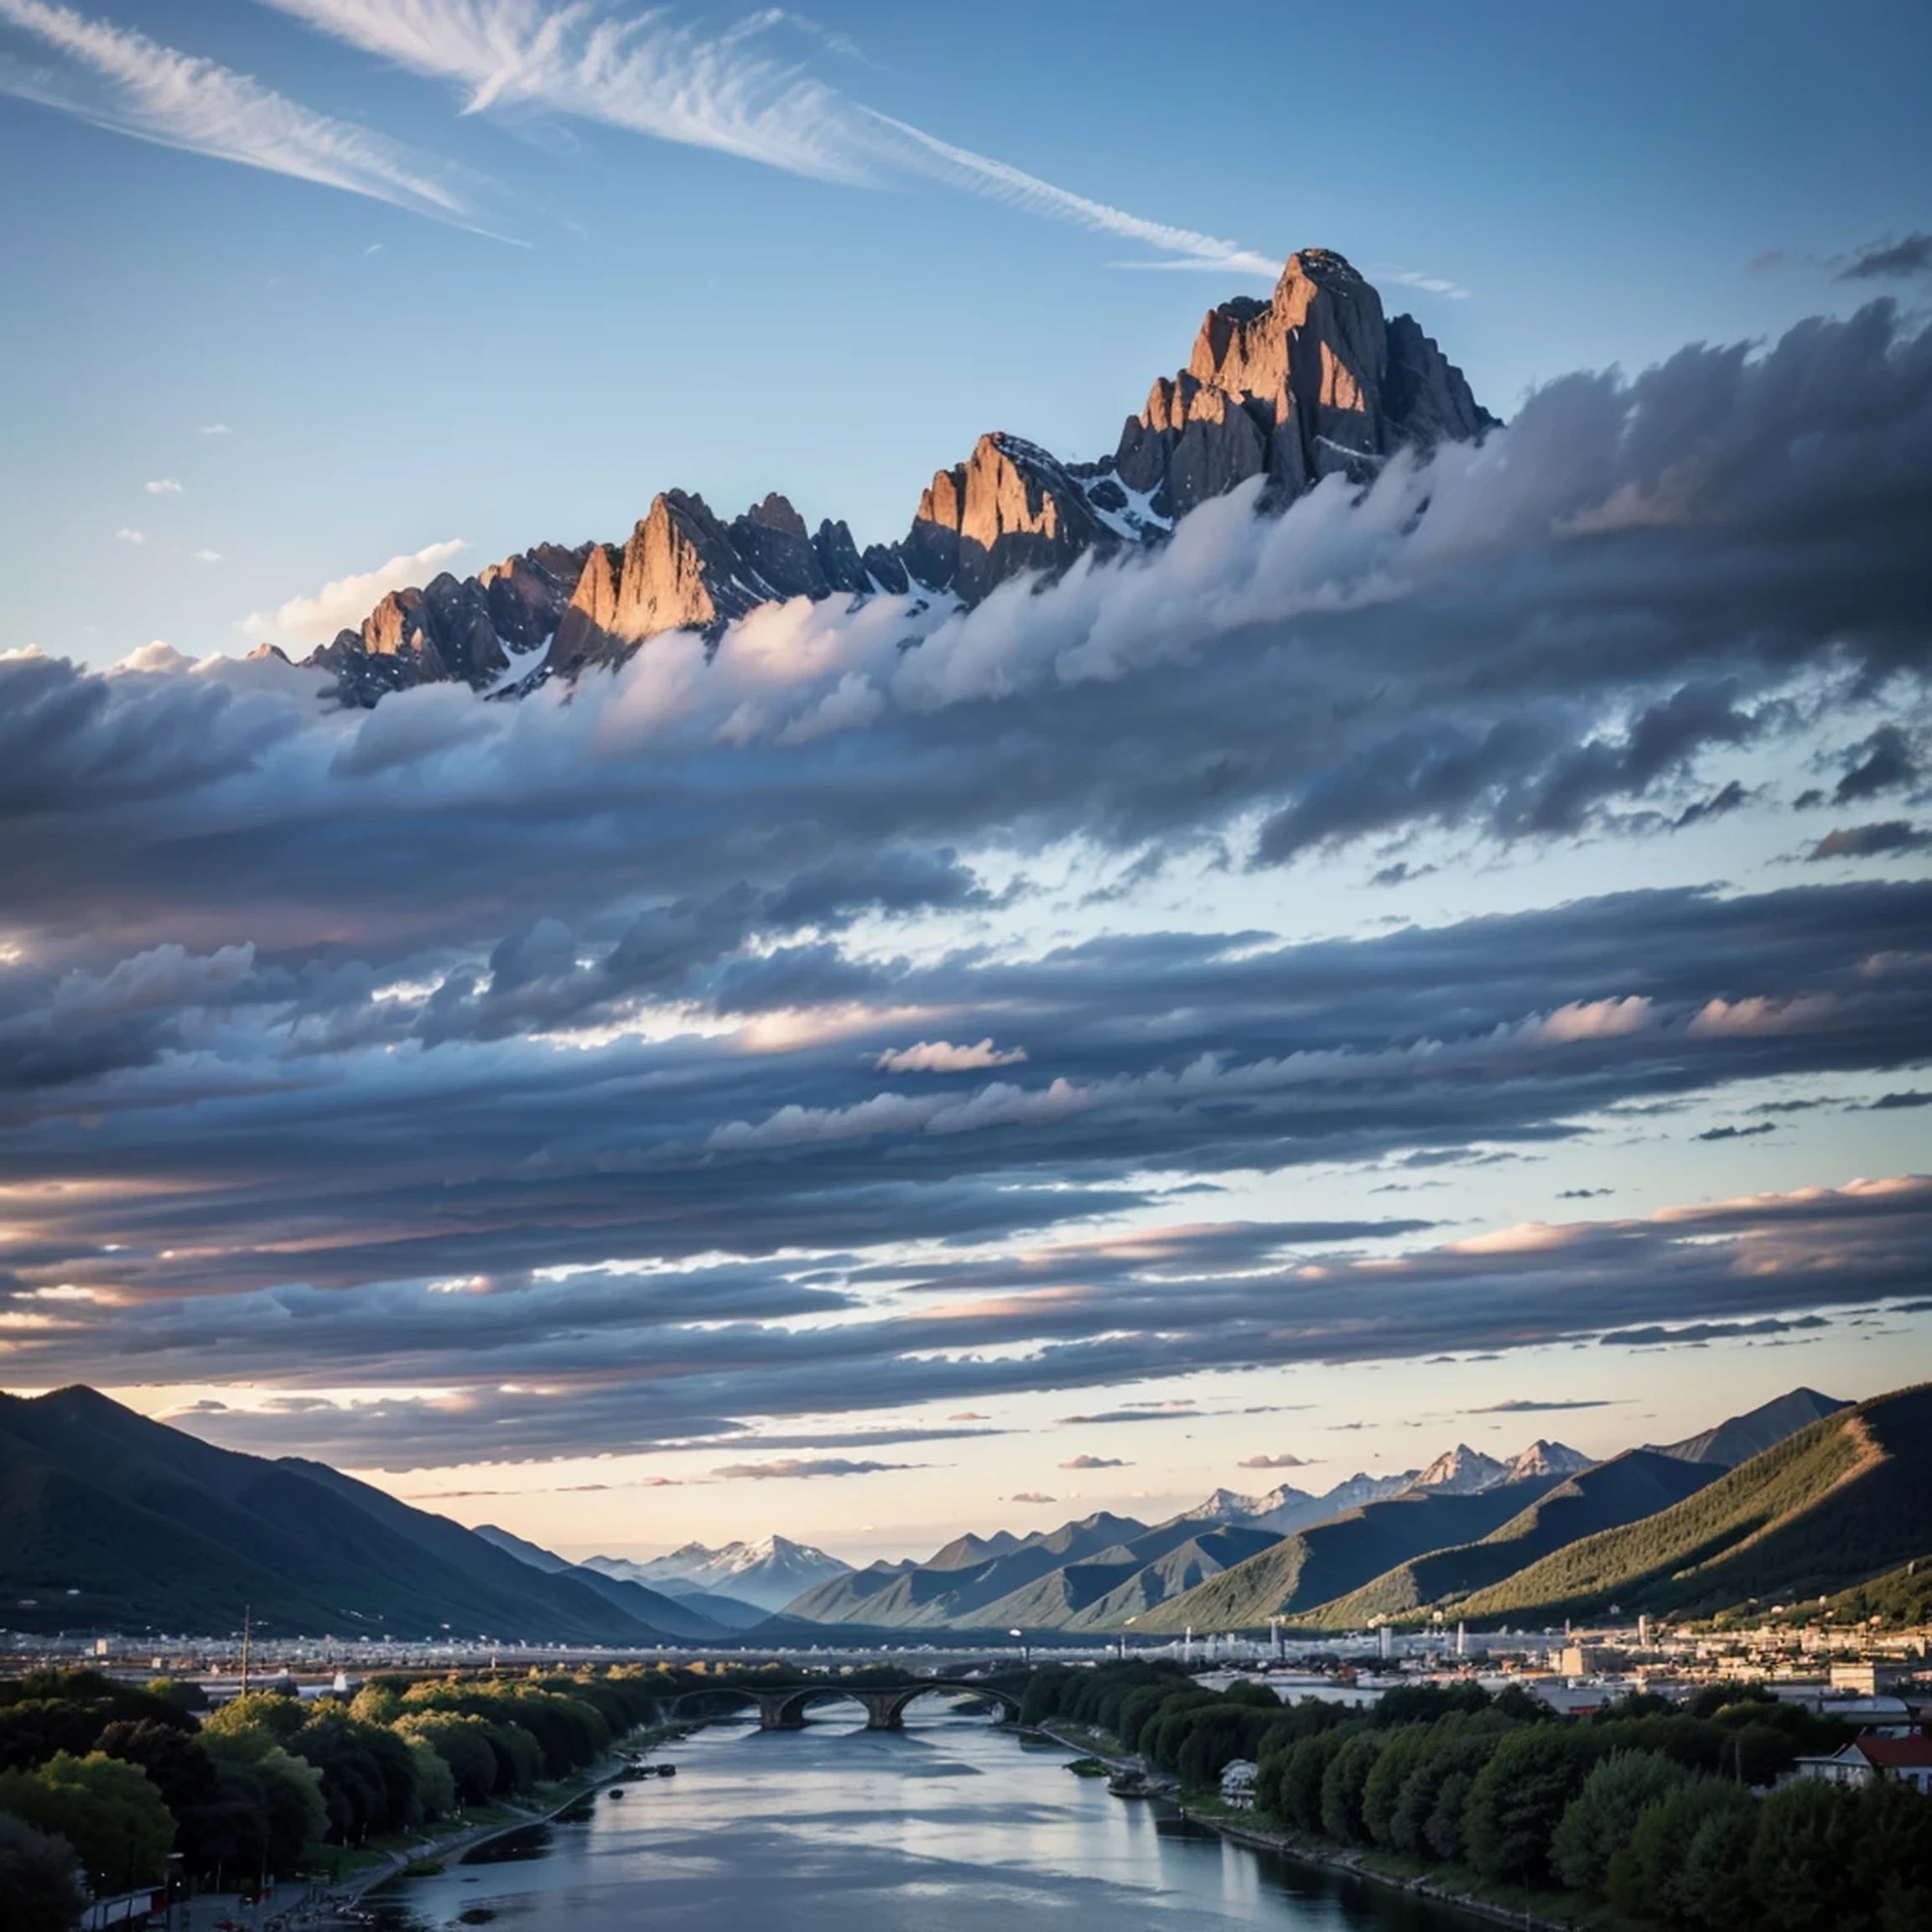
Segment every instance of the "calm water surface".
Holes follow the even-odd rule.
[[[709,1727],[662,1753],[679,1767],[677,1778],[630,1784],[621,1801],[599,1796],[574,1818],[521,1831],[481,1848],[442,1876],[389,1887],[377,1900],[386,1932],[430,1932],[483,1924],[514,1932],[568,1926],[582,1932],[1000,1932],[1036,1926],[1053,1932],[1129,1932],[1256,1926],[1297,1932],[1466,1932],[1481,1922],[1339,1875],[1258,1855],[1184,1825],[1168,1807],[1109,1797],[1101,1782],[1069,1774],[1064,1751],[1024,1745],[984,1720],[912,1710],[903,1733],[868,1733],[827,1711],[802,1732],[766,1732],[737,1726]]]

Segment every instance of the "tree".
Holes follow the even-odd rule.
[[[338,1843],[354,1844],[419,1820],[421,1807],[413,1756],[407,1741],[387,1729],[356,1722],[342,1705],[331,1705],[318,1710],[288,1741],[288,1749],[321,1772],[323,1796],[329,1812],[331,1837]]]
[[[260,1730],[275,1741],[285,1744],[308,1722],[308,1712],[299,1700],[265,1693],[248,1693],[227,1701],[202,1720],[203,1734],[226,1736],[249,1730]]]
[[[1857,1810],[1850,1791],[1820,1780],[1802,1779],[1776,1791],[1763,1801],[1748,1870],[1763,1924],[1771,1932],[1811,1932],[1819,1925],[1846,1926],[1847,1880],[1857,1848]]]
[[[1258,1768],[1257,1804],[1285,1826],[1316,1835],[1322,1831],[1322,1792],[1327,1768],[1349,1735],[1339,1727],[1330,1727],[1301,1738],[1283,1753],[1270,1758]]]
[[[1735,1796],[1714,1805],[1691,1836],[1683,1854],[1678,1887],[1684,1918],[1703,1932],[1753,1932],[1758,1919],[1748,1877],[1748,1864],[1760,1822],[1754,1801],[1738,1802]]]
[[[1368,1835],[1363,1809],[1366,1784],[1384,1745],[1384,1735],[1371,1728],[1349,1734],[1327,1764],[1321,1782],[1320,1813],[1322,1829],[1327,1836],[1344,1843],[1366,1843]]]
[[[1626,1845],[1611,1857],[1607,1877],[1608,1898],[1621,1914],[1680,1925],[1721,1925],[1729,1922],[1721,1914],[1747,1894],[1746,1866],[1759,1830],[1759,1802],[1735,1784],[1709,1776],[1696,1776],[1676,1786],[1641,1813]],[[1701,1850],[1694,1862],[1691,1848],[1701,1844]]]
[[[108,1755],[142,1767],[178,1824],[177,1846],[190,1870],[200,1871],[221,1855],[219,1847],[226,1836],[222,1795],[216,1766],[200,1739],[167,1726],[145,1720],[111,1723],[101,1733],[99,1748]]]
[[[1870,1912],[1876,1932],[1919,1932],[1932,1921],[1932,1801],[1888,1776],[1858,1789],[1854,1804],[1857,1846],[1851,1873],[1853,1892]]]
[[[1378,1844],[1392,1845],[1395,1842],[1394,1819],[1403,1791],[1414,1774],[1430,1759],[1436,1743],[1436,1725],[1420,1722],[1391,1732],[1364,1784],[1362,1805],[1363,1819],[1368,1836]]]
[[[175,1821],[153,1783],[138,1766],[96,1753],[82,1758],[60,1753],[35,1770],[0,1772],[0,1808],[44,1833],[64,1838],[73,1847],[96,1893],[113,1893],[161,1880],[175,1834]]]
[[[1397,1850],[1415,1857],[1435,1856],[1459,1862],[1466,1852],[1462,1834],[1462,1811],[1471,1782],[1506,1732],[1506,1722],[1490,1711],[1464,1716],[1453,1714],[1440,1722],[1420,1727],[1427,1741],[1426,1751],[1402,1779],[1385,1827],[1389,1842]],[[1438,1830],[1453,1847],[1445,1853],[1429,1837],[1430,1826],[1443,1801],[1443,1793],[1452,1778],[1458,1780]],[[1365,1797],[1364,1812],[1374,1829],[1368,1798]],[[1371,1790],[1383,1767],[1379,1763],[1371,1779]]]
[[[85,1897],[75,1877],[80,1861],[65,1839],[40,1831],[19,1819],[0,1811],[0,1922],[12,1932],[67,1932],[85,1906]]]
[[[1474,1787],[1475,1773],[1459,1768],[1446,1774],[1441,1782],[1435,1805],[1423,1827],[1423,1836],[1429,1848],[1446,1864],[1461,1864],[1467,1856],[1467,1841],[1465,1826],[1469,1796]]]
[[[1628,1841],[1641,1814],[1690,1775],[1680,1767],[1658,1753],[1620,1751],[1597,1763],[1558,1821],[1550,1845],[1550,1863],[1557,1877],[1570,1889],[1602,1896],[1607,1888],[1611,1860]]]
[[[330,1824],[318,1769],[277,1745],[263,1730],[247,1730],[205,1741],[216,1769],[221,1810],[203,1842],[201,1870],[210,1869],[218,1862],[242,1870],[289,1871],[299,1863],[309,1847],[323,1841]]]
[[[365,1684],[356,1694],[349,1704],[350,1713],[361,1722],[392,1725],[403,1711],[402,1694],[387,1681],[378,1679]]]
[[[434,1711],[411,1714],[398,1720],[393,1729],[410,1743],[422,1742],[432,1748],[444,1761],[452,1778],[455,1799],[464,1804],[486,1802],[497,1789],[501,1763],[491,1739],[491,1727],[485,1720],[454,1712]]]
[[[432,1744],[423,1740],[407,1741],[412,1756],[421,1813],[424,1818],[439,1819],[451,1815],[458,1809],[456,1787],[450,1768]]]
[[[1534,1885],[1547,1879],[1549,1849],[1559,1820],[1583,1784],[1594,1752],[1586,1732],[1539,1724],[1506,1735],[1473,1781],[1462,1822],[1470,1859],[1484,1877]]]

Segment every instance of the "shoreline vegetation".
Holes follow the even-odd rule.
[[[600,1670],[374,1675],[353,1691],[301,1699],[287,1685],[247,1692],[213,1707],[199,1684],[160,1678],[138,1687],[90,1670],[35,1671],[0,1684],[0,1901],[9,1932],[66,1932],[88,1902],[180,1882],[184,1897],[264,1892],[263,1924],[347,1913],[372,1888],[504,1834],[548,1821],[623,1774],[615,1751],[646,1747],[684,1728],[662,1722],[666,1697],[715,1686],[704,1670],[616,1666]]]
[[[1237,1682],[1216,1693],[1171,1665],[1140,1663],[1036,1671],[1023,1698],[1021,1721],[1074,1750],[1143,1773],[1146,1794],[1176,1798],[1183,1817],[1240,1843],[1354,1875],[1493,1920],[1568,1932],[1919,1932],[1932,1922],[1932,1800],[1891,1778],[1851,1787],[1794,1775],[1799,1757],[1831,1753],[1853,1738],[1852,1727],[1745,1685],[1711,1685],[1680,1707],[1659,1696],[1632,1696],[1587,1719],[1562,1716],[1519,1688],[1493,1694],[1476,1684],[1401,1685],[1363,1710],[1309,1698],[1284,1705],[1265,1684]],[[1224,1767],[1254,1763],[1252,1810],[1228,1805],[1218,1794]]]

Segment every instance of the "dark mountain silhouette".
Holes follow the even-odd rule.
[[[220,1448],[130,1411],[88,1388],[70,1387],[30,1400],[0,1396],[0,1597],[9,1625],[24,1629],[104,1628],[215,1633],[240,1628],[245,1604],[265,1633],[344,1637],[473,1637],[648,1645],[667,1636],[569,1576],[548,1576],[447,1519],[413,1509],[321,1465],[291,1459],[272,1461]]]

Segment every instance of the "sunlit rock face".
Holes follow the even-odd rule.
[[[1203,321],[1186,371],[1156,382],[1142,413],[1128,420],[1114,461],[1122,483],[1151,497],[1156,512],[1174,517],[1256,475],[1266,476],[1277,499],[1291,499],[1330,473],[1364,479],[1396,448],[1476,437],[1495,421],[1477,404],[1463,377],[1410,316],[1385,320],[1379,293],[1344,258],[1327,250],[1308,250],[1290,257],[1270,301],[1239,298],[1212,309]]]
[[[1339,254],[1307,249],[1290,257],[1270,299],[1238,297],[1208,312],[1185,370],[1155,382],[1142,412],[1128,418],[1113,456],[1072,464],[1010,433],[984,434],[967,460],[936,473],[903,539],[860,549],[844,522],[823,521],[814,533],[787,499],[774,492],[726,522],[697,495],[674,489],[658,494],[623,545],[539,546],[464,581],[449,576],[387,596],[358,631],[345,631],[307,661],[332,673],[337,702],[369,706],[387,692],[427,682],[458,681],[496,697],[596,664],[620,662],[656,635],[689,630],[714,645],[728,626],[761,605],[788,600],[927,593],[971,606],[1016,576],[1058,574],[1078,560],[1163,543],[1178,517],[1259,476],[1265,480],[1263,504],[1277,510],[1329,475],[1366,482],[1394,450],[1478,437],[1496,421],[1476,402],[1463,377],[1410,316],[1385,319],[1379,293]]]
[[[911,577],[932,590],[951,590],[969,604],[976,603],[999,583],[1023,571],[1058,571],[1088,550],[1109,548],[1119,540],[1090,503],[1081,480],[1046,451],[1019,438],[997,434],[982,436],[968,463],[939,472],[923,495],[911,529],[899,550]]]

